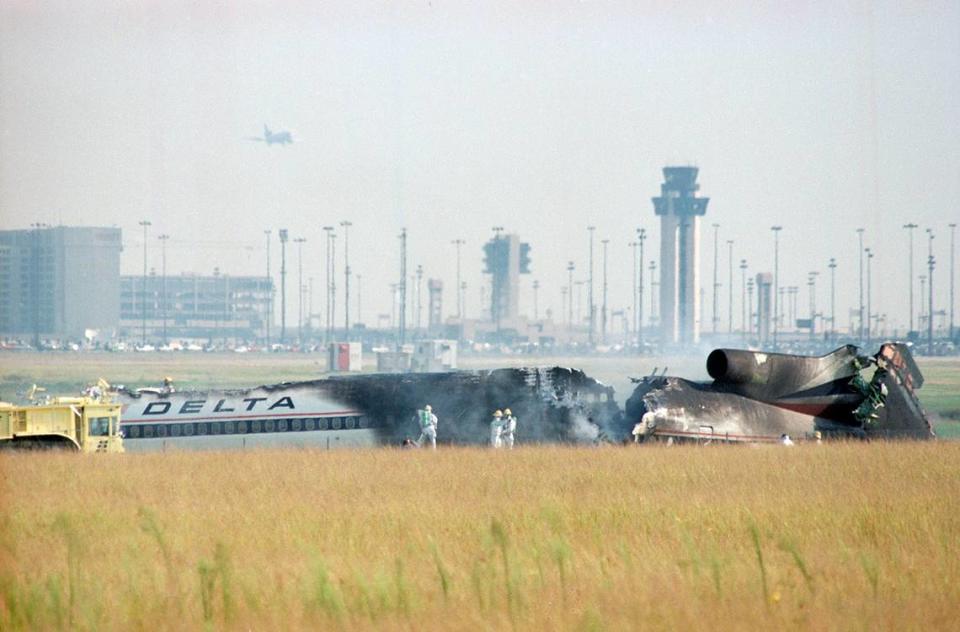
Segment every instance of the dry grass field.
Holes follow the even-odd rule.
[[[291,451],[82,456],[63,454],[0,455],[0,629],[198,629],[566,629],[957,629],[960,601],[960,443],[871,443],[752,447],[530,448],[507,452],[467,449],[430,451]]]

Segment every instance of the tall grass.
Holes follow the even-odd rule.
[[[0,456],[0,629],[430,629],[819,628],[953,628],[960,611],[960,444],[873,443],[783,447],[522,449],[507,453],[478,450],[322,452],[316,451],[84,456],[39,454]]]

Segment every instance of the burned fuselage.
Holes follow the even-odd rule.
[[[622,426],[622,412],[615,402],[613,389],[575,369],[554,367],[546,368],[522,368],[419,374],[377,374],[340,376],[311,381],[277,384],[242,390],[168,391],[153,389],[138,392],[122,391],[119,397],[124,406],[123,429],[129,451],[195,448],[221,449],[276,446],[355,447],[398,444],[404,439],[418,436],[415,411],[430,403],[439,420],[437,435],[441,443],[470,445],[489,442],[489,423],[494,410],[509,407],[520,421],[517,433],[519,443],[575,442],[592,443]]]
[[[922,383],[922,377],[905,345],[887,342],[873,358],[859,357],[857,347],[848,345],[824,356],[810,357],[742,350],[717,349],[708,356],[707,369],[714,382],[700,383],[674,377],[654,376],[643,378],[626,404],[625,423],[634,423],[633,436],[639,441],[654,439],[744,442],[773,442],[785,435],[798,439],[811,439],[816,436],[873,438],[891,437],[926,439],[934,437],[931,425],[920,406],[915,391]],[[868,383],[860,376],[861,369],[869,364],[875,365],[874,375]]]

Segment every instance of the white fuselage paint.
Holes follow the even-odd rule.
[[[168,394],[144,394],[139,397],[121,395],[120,400],[123,406],[122,423],[125,449],[132,452],[195,449],[240,449],[270,447],[296,447],[328,449],[338,447],[359,447],[379,445],[380,438],[369,417],[352,406],[332,399],[319,389],[307,387],[292,387],[232,392],[176,392]]]

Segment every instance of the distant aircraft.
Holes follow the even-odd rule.
[[[287,131],[280,131],[272,132],[267,125],[264,125],[264,133],[263,137],[248,137],[245,139],[260,142],[264,142],[268,145],[277,144],[284,145],[293,143],[291,132]]]

